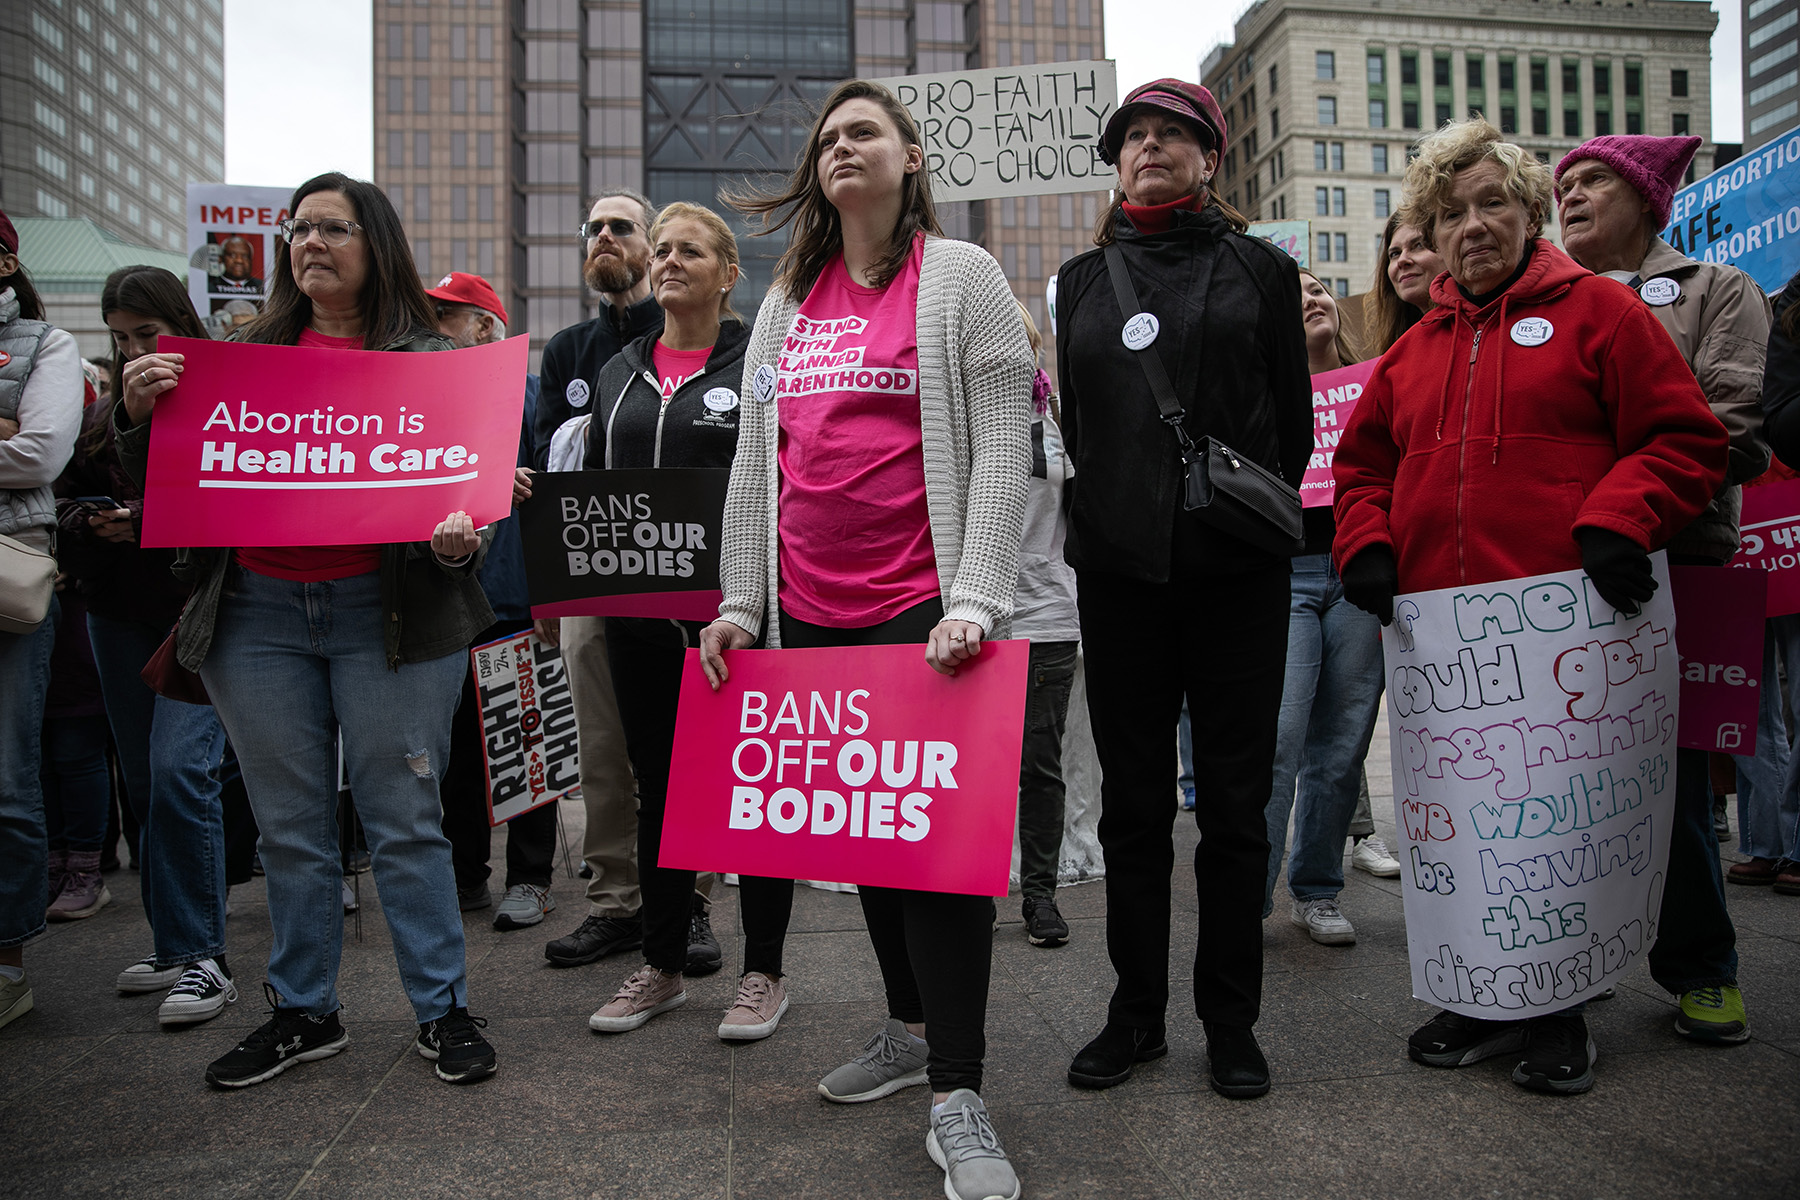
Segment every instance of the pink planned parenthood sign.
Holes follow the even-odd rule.
[[[1023,640],[982,643],[980,656],[944,677],[926,666],[923,645],[727,652],[730,680],[715,694],[704,679],[696,649],[686,654],[660,860],[669,867],[994,896],[1006,894],[1015,815],[1029,645]]]
[[[1335,494],[1332,467],[1338,442],[1363,391],[1379,360],[1368,361],[1312,376],[1313,449],[1299,489],[1304,507],[1331,507]]]
[[[383,353],[163,338],[158,350],[186,356],[182,383],[159,399],[152,422],[142,529],[145,546],[303,546],[421,541],[452,511],[466,511],[479,526],[508,516],[522,410],[529,339],[517,336],[499,343],[440,353]]]

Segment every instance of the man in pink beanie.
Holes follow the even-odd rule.
[[[1740,485],[1766,470],[1770,453],[1761,440],[1760,394],[1771,318],[1768,300],[1747,273],[1728,265],[1701,262],[1680,254],[1658,235],[1669,219],[1673,197],[1701,138],[1634,136],[1598,136],[1569,152],[1554,170],[1563,247],[1583,268],[1620,281],[1620,303],[1647,305],[1675,342],[1730,438],[1725,485],[1707,509],[1667,545],[1671,563],[1723,566],[1739,548]],[[1682,749],[1677,754],[1676,810],[1657,942],[1649,956],[1652,978],[1681,1001],[1676,1030],[1694,1041],[1732,1045],[1748,1040],[1747,1018],[1737,980],[1735,933],[1724,899],[1705,751]]]

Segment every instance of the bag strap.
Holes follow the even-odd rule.
[[[1175,393],[1158,350],[1153,344],[1134,352],[1142,368],[1158,406],[1163,421],[1174,429],[1184,451],[1193,451],[1193,443],[1183,425],[1184,411]],[[1124,263],[1122,252],[1116,243],[1110,243],[1103,249],[1109,276],[1123,317],[1128,321],[1143,310]]]

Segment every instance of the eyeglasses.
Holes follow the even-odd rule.
[[[364,227],[358,223],[338,218],[332,218],[317,222],[301,219],[290,219],[280,222],[277,228],[284,238],[292,244],[304,243],[316,229],[322,239],[328,246],[340,247],[348,244],[356,233]]]
[[[638,227],[638,223],[624,217],[611,219],[593,220],[583,223],[577,231],[583,239],[591,240],[598,237],[603,230],[609,230],[617,240],[631,236]]]
[[[483,311],[469,306],[451,303],[440,302],[435,305],[435,317],[440,322],[453,315],[466,314],[475,315]]]

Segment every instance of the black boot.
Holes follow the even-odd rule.
[[[1255,1098],[1266,1094],[1270,1087],[1270,1075],[1267,1062],[1257,1043],[1252,1030],[1206,1023],[1204,1027],[1208,1044],[1211,1086],[1218,1093],[1229,1098]]]
[[[1130,1076],[1136,1064],[1164,1057],[1168,1050],[1164,1031],[1134,1028],[1108,1022],[1099,1035],[1079,1052],[1068,1071],[1069,1082],[1077,1086],[1095,1089],[1109,1088],[1123,1082]]]

